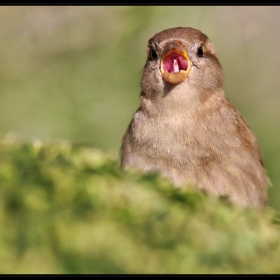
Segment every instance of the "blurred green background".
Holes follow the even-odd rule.
[[[238,110],[242,113],[257,137],[263,154],[265,166],[273,185],[270,189],[270,205],[280,212],[280,173],[278,169],[280,162],[280,135],[279,130],[280,118],[279,71],[280,55],[278,50],[280,41],[280,7],[163,7],[95,7],[50,7],[37,6],[15,7],[1,6],[0,11],[0,131],[3,135],[12,132],[27,140],[37,138],[44,140],[67,140],[91,144],[100,149],[118,151],[124,132],[139,104],[141,70],[145,63],[147,42],[155,33],[167,28],[179,26],[190,26],[201,30],[212,40],[223,68],[225,77],[224,88],[227,96]]]

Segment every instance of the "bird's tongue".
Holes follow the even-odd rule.
[[[173,73],[177,73],[181,70],[185,71],[188,67],[188,63],[186,58],[176,52],[172,52],[172,53],[165,57],[163,63],[163,68],[165,72]]]

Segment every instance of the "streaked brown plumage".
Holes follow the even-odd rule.
[[[182,187],[193,183],[197,189],[202,189],[211,194],[229,196],[231,200],[245,206],[265,207],[267,203],[267,186],[269,182],[264,170],[260,150],[255,137],[241,115],[232,105],[225,96],[222,85],[223,79],[223,72],[212,44],[208,37],[196,29],[179,27],[165,30],[156,34],[148,43],[148,56],[143,72],[141,84],[141,104],[134,116],[124,136],[121,151],[121,162],[123,167],[132,167],[146,171],[158,171],[173,182],[175,186]]]

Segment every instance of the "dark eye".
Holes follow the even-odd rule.
[[[197,50],[197,56],[199,57],[203,57],[204,53],[204,51],[202,46],[199,46]]]
[[[155,50],[151,48],[150,50],[149,57],[151,60],[157,59],[158,58],[157,54]]]

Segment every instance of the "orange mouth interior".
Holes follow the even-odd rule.
[[[161,61],[161,70],[164,81],[165,81],[172,84],[177,84],[182,82],[186,79],[190,69],[190,60],[186,52],[181,52],[176,49],[171,49],[164,54]]]

